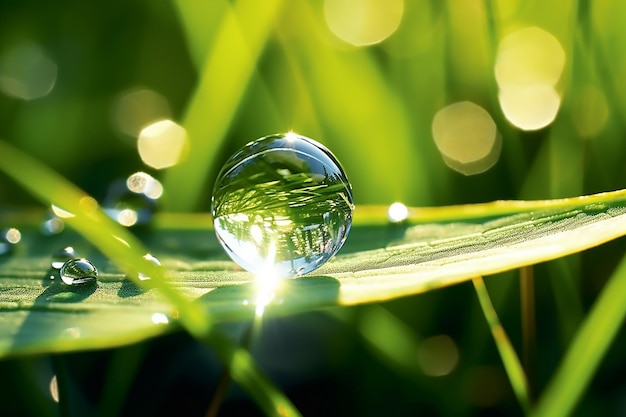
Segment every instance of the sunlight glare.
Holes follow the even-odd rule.
[[[324,0],[324,14],[329,29],[339,38],[346,42],[356,46],[366,46],[380,43],[393,34],[399,27],[404,11],[404,0]]]
[[[269,245],[268,255],[265,261],[265,267],[255,275],[256,296],[256,300],[255,314],[257,318],[261,318],[265,312],[265,308],[272,302],[283,280],[276,272],[274,268],[274,263],[276,252],[276,245],[273,243]]]

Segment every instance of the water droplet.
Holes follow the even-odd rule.
[[[52,256],[52,260],[51,264],[52,268],[56,269],[60,269],[67,261],[78,258],[77,254],[73,247],[69,246],[55,252]]]
[[[64,283],[68,285],[76,285],[95,282],[97,279],[98,272],[96,268],[89,260],[82,258],[78,259],[71,259],[64,263],[60,271],[60,276]]]
[[[144,259],[153,263],[158,266],[162,266],[160,262],[157,258],[150,254],[147,254],[143,256]],[[139,280],[147,280],[151,279],[150,277],[140,272],[138,275]]]
[[[156,208],[156,200],[150,197],[143,192],[139,192],[129,189],[129,183],[135,185],[135,183],[127,179],[113,182],[110,186],[106,197],[103,203],[103,207],[107,215],[122,225],[128,227],[139,225],[146,224],[151,220]]]
[[[293,133],[268,136],[249,143],[230,158],[222,169],[215,184],[212,201],[212,211],[216,235],[229,256],[242,267],[257,274],[270,272],[280,277],[293,277],[311,272],[329,260],[342,246],[350,229],[354,207],[351,186],[339,162],[327,148],[313,140]]]
[[[0,255],[10,254],[14,249],[16,244],[21,240],[21,233],[18,229],[14,228],[9,228],[0,230]]]

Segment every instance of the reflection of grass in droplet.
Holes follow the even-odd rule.
[[[282,210],[289,211],[306,207],[316,208],[311,211],[320,212],[328,211],[340,205],[346,205],[345,209],[350,209],[350,205],[338,194],[347,189],[347,185],[340,182],[332,182],[316,183],[306,174],[300,173],[289,175],[280,181],[272,180],[251,185],[248,178],[236,179],[217,194],[215,198],[216,217],[226,214],[235,213],[252,213],[262,215]]]

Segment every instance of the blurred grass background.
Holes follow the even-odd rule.
[[[343,164],[353,186],[356,205],[400,202],[413,206],[434,206],[506,199],[538,199],[571,196],[624,188],[626,167],[623,162],[626,103],[625,6],[615,1],[465,1],[383,2],[366,28],[386,19],[393,4],[401,4],[399,24],[381,42],[357,47],[334,31],[330,19],[333,1],[114,1],[98,4],[64,0],[48,4],[37,0],[0,3],[0,137],[47,164],[101,201],[112,181],[145,170],[162,181],[166,190],[159,207],[165,211],[208,211],[213,180],[225,159],[248,141],[269,134],[293,130],[328,145]],[[471,285],[464,285],[388,303],[269,321],[252,351],[305,415],[521,415]],[[182,334],[108,352],[67,355],[60,359],[72,364],[75,380],[86,382],[76,403],[79,411],[100,404],[119,404],[125,415],[167,413],[189,403],[189,415],[202,415],[216,379],[216,362]],[[537,393],[546,384],[586,312],[625,249],[622,241],[598,249],[536,267],[538,349],[532,389]],[[565,56],[564,66],[555,86],[560,101],[555,119],[538,130],[525,130],[507,117],[498,98],[500,88],[494,74],[501,40],[518,29],[538,27],[555,37]],[[433,138],[433,118],[443,107],[468,100],[486,111],[501,137],[501,151],[493,166],[477,175],[464,175],[448,167]],[[12,389],[5,392],[12,415],[58,415],[36,373],[47,367],[47,357],[1,362],[0,370],[20,388],[18,397]],[[138,130],[159,119],[171,119],[186,129],[189,141],[186,156],[174,167],[158,170],[144,164],[137,151]],[[626,366],[620,354],[626,346],[623,334],[611,349],[576,413],[624,414],[626,386],[619,376]],[[518,351],[522,347],[516,274],[485,280],[502,322]],[[19,209],[40,205],[13,182],[0,175],[0,208]],[[255,408],[236,390],[223,407],[223,415],[255,414]],[[438,377],[419,363],[437,362],[437,352],[453,349],[442,361],[458,355],[452,368]],[[359,11],[379,2],[371,0],[340,13],[346,26],[358,19]],[[124,389],[111,388],[117,380],[127,381]],[[156,373],[161,379],[157,388],[151,383]]]

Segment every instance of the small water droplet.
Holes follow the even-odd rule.
[[[152,255],[148,253],[149,254],[144,255],[143,257],[144,259],[153,263],[158,266],[162,266],[160,262],[157,258]],[[150,277],[140,272],[138,275],[139,280],[147,280],[151,279]]]
[[[220,242],[230,257],[242,267],[254,273],[270,272],[280,277],[293,277],[311,272],[329,260],[342,246],[350,229],[354,207],[351,187],[344,171],[336,158],[327,148],[313,140],[293,133],[268,136],[249,143],[228,160],[218,176],[212,196],[212,210],[215,231]]]
[[[15,246],[21,239],[21,233],[18,229],[14,228],[7,228],[0,231],[0,255],[4,255],[13,252]]]
[[[71,259],[64,263],[60,270],[60,276],[63,282],[68,285],[76,285],[88,283],[93,283],[97,280],[98,272],[96,268],[89,260],[82,258],[78,259]]]
[[[73,247],[68,246],[55,252],[52,257],[51,267],[55,269],[59,269],[69,260],[78,258],[77,254]]]

